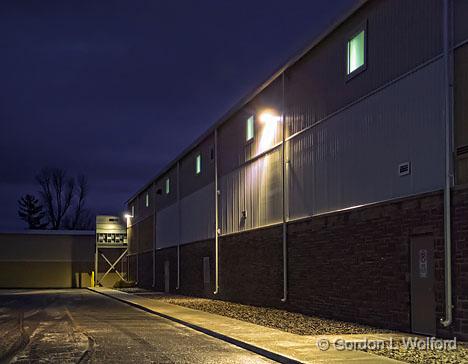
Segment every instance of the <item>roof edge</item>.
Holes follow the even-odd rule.
[[[45,230],[47,229],[41,230],[36,230],[32,229],[28,230],[0,230],[0,235],[38,235],[59,235],[82,236],[88,236],[95,235],[95,230]]]
[[[285,71],[297,62],[305,55],[319,44],[349,18],[370,0],[358,0],[351,8],[342,15],[337,17],[324,31],[314,38],[310,44],[300,51],[282,66],[272,73],[273,74],[252,91],[242,98],[202,134],[197,138],[187,147],[173,159],[163,167],[160,171],[129,198],[124,203],[128,203],[133,200],[141,193],[150,187],[155,181],[169,170],[181,159],[185,156],[199,144],[216,129],[227,121],[231,117],[267,87],[281,75]]]

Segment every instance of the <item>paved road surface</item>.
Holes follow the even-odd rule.
[[[271,361],[255,354],[170,321],[148,313],[87,290],[0,290],[0,359],[8,348],[13,348],[13,354],[2,358],[0,362],[23,363],[214,363],[270,363]]]

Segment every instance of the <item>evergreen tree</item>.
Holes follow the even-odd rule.
[[[38,199],[32,195],[28,194],[22,196],[18,202],[19,207],[18,212],[19,217],[27,223],[29,229],[43,229],[47,226],[47,222],[43,223],[41,220],[44,218],[45,214],[43,211],[43,207],[39,203]]]

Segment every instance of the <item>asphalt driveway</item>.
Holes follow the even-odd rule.
[[[255,354],[160,317],[145,312],[101,295],[85,290],[75,289],[73,290],[0,290],[0,361],[8,363],[141,363],[261,363],[272,362],[267,359]]]

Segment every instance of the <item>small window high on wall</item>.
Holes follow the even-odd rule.
[[[195,162],[195,171],[197,175],[201,173],[202,163],[201,155],[200,153],[196,155]]]
[[[149,207],[149,194],[147,191],[145,198],[145,206],[148,207]]]
[[[250,116],[246,121],[246,140],[247,142],[253,140],[255,132],[254,116]]]
[[[348,77],[352,77],[366,68],[366,31],[363,27],[349,39],[347,43],[347,73]]]
[[[165,193],[168,194],[170,193],[170,180],[168,177],[165,181]]]

